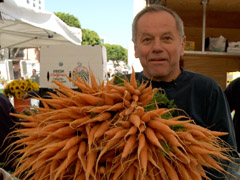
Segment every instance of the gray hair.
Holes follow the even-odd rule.
[[[132,24],[132,40],[135,44],[136,40],[137,28],[137,24],[141,16],[149,12],[158,12],[165,11],[171,14],[174,18],[176,22],[177,28],[177,29],[182,40],[185,35],[184,30],[184,25],[182,20],[178,14],[172,10],[164,6],[158,5],[149,5],[151,6],[147,6],[138,13],[135,17]]]

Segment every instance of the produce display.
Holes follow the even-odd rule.
[[[20,123],[22,127],[14,131],[13,135],[21,138],[9,147],[14,147],[11,152],[16,154],[16,171],[11,175],[23,180],[41,180],[45,179],[54,180],[82,180],[114,180],[118,179],[129,180],[145,179],[172,180],[200,180],[204,178],[209,179],[204,168],[214,169],[222,173],[228,174],[220,164],[220,160],[231,161],[228,154],[232,149],[218,137],[228,133],[212,131],[197,125],[187,116],[173,116],[172,112],[179,110],[175,108],[159,108],[158,89],[147,86],[148,82],[138,83],[135,79],[134,69],[129,80],[120,78],[123,82],[115,85],[114,80],[98,83],[92,73],[90,77],[91,81],[90,85],[84,80],[75,75],[75,80],[69,77],[67,78],[79,88],[79,92],[67,87],[58,81],[54,81],[58,87],[55,94],[49,92],[50,98],[38,98],[42,103],[44,107],[32,107],[35,111],[29,111],[31,115],[15,114],[10,114],[23,119]]]

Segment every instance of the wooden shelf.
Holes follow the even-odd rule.
[[[227,38],[228,42],[240,41],[240,25],[239,21],[240,13],[240,5],[239,0],[179,0],[167,0],[167,4],[166,6],[176,11],[183,20],[184,24],[187,41],[195,41],[195,51],[186,51],[182,58],[181,63],[185,69],[195,72],[203,74],[212,78],[218,82],[222,89],[226,89],[227,79],[227,72],[240,71],[240,53],[217,52],[207,51],[205,49],[205,38],[210,37],[218,37],[221,35]]]
[[[204,51],[205,52],[199,51],[185,51],[185,53],[184,51],[185,55],[202,55],[207,56],[205,55],[214,56],[228,56],[226,57],[235,56],[240,56],[240,52],[238,53],[234,53],[222,52],[218,52]]]
[[[183,20],[185,29],[186,36],[188,41],[195,41],[195,51],[204,51],[205,41],[204,43],[206,37],[218,37],[221,35],[227,38],[228,42],[240,41],[240,25],[239,21],[240,13],[240,5],[239,0],[227,0],[229,1],[223,0],[183,0],[179,1],[173,0],[167,0],[167,4],[166,6],[172,9],[178,13]]]

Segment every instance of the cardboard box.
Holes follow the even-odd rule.
[[[89,76],[91,71],[95,74],[96,80],[101,82],[106,79],[107,75],[107,66],[106,47],[98,45],[94,46],[90,46],[86,45],[79,46],[72,44],[74,45],[54,45],[46,47],[41,47],[40,52],[40,88],[54,88],[58,87],[51,81],[54,79],[58,80],[67,86],[74,89],[76,86],[66,78],[65,74],[73,78],[74,78],[73,73],[77,74],[79,77],[83,78],[90,84],[90,80]]]

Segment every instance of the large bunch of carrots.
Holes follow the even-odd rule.
[[[229,148],[222,147],[223,143],[219,137],[228,133],[212,131],[197,125],[190,119],[184,116],[165,118],[175,109],[159,108],[156,101],[154,110],[146,110],[148,105],[152,105],[154,97],[158,90],[154,89],[145,82],[138,84],[135,79],[134,70],[129,80],[123,79],[122,85],[114,84],[114,80],[98,83],[92,73],[91,78],[91,85],[75,75],[75,79],[68,77],[68,79],[78,87],[80,91],[73,90],[54,80],[57,86],[56,93],[49,93],[51,98],[39,98],[44,107],[33,107],[37,112],[29,115],[17,114],[10,114],[23,119],[20,123],[22,127],[14,131],[14,135],[21,138],[12,144],[12,153],[16,154],[16,171],[12,174],[23,180],[41,180],[45,179],[54,180],[66,179],[85,180],[114,180],[118,179],[129,180],[145,179],[172,180],[200,180],[204,178],[209,179],[204,167],[214,169],[224,174],[227,173],[219,162],[220,160],[231,161],[228,155]]]

